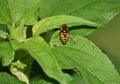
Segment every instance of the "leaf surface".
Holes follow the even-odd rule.
[[[82,75],[85,79],[85,80],[91,84],[119,84],[120,82],[120,78],[118,73],[115,69],[113,65],[107,56],[99,50],[100,49],[96,47],[93,43],[82,37],[78,36],[73,36],[75,37],[73,38],[77,40],[69,39],[71,40],[65,45],[59,45],[59,43],[53,49],[53,51],[56,55],[55,54],[57,61],[58,59],[58,62],[62,69],[77,69]]]
[[[90,21],[77,17],[68,15],[61,15],[59,16],[55,16],[46,18],[38,22],[34,25],[32,29],[33,33],[33,35],[38,35],[49,30],[56,28],[60,28],[62,24],[67,24],[69,27],[79,25],[86,25],[96,27],[102,26],[100,24],[94,23]]]
[[[0,73],[0,83],[3,84],[26,84],[20,81],[16,78],[12,76],[7,73],[3,72],[4,73]]]
[[[114,16],[115,15],[120,11],[120,0],[73,0],[75,1],[71,0],[67,1],[63,0],[52,0],[48,3],[45,3],[49,1],[50,0],[40,0],[40,5],[39,16],[42,18],[44,18],[56,15],[71,15],[83,18],[88,20],[92,20],[93,21],[101,24],[105,24],[109,22]]]
[[[23,19],[25,20],[25,24],[30,25],[34,24],[37,20],[37,12],[39,5],[38,7],[39,0],[33,0],[35,1],[31,0],[0,0],[0,23],[5,23],[3,24],[10,23],[11,23],[15,25],[15,24],[17,25],[23,21]]]
[[[0,57],[2,60],[2,65],[4,66],[8,66],[14,59],[14,53],[15,55],[14,51],[11,46],[10,43],[6,42],[0,42]]]
[[[14,41],[11,40],[11,43],[13,47],[16,51],[16,49],[22,49],[20,48],[27,50],[27,51],[38,63],[42,68],[45,73],[51,78],[53,78],[60,82],[62,84],[66,84],[73,79],[68,75],[63,73],[60,68],[58,64],[52,51],[51,51],[49,46],[48,45],[41,37],[37,36],[35,37],[33,37],[28,39],[23,43],[21,43]]]

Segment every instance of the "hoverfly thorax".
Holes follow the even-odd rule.
[[[66,44],[66,42],[67,42],[69,38],[69,34],[68,27],[66,24],[64,24],[61,26],[60,37],[62,44]]]

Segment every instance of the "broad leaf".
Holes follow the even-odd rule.
[[[70,27],[71,26],[82,25],[86,25],[96,27],[102,26],[100,24],[94,23],[92,22],[78,17],[66,15],[61,15],[59,16],[55,16],[46,18],[38,22],[33,26],[32,31],[33,31],[33,35],[38,35],[49,30],[56,28],[60,28],[62,24],[66,24]]]
[[[2,65],[5,66],[9,65],[14,59],[14,51],[11,46],[10,43],[6,42],[0,42],[0,57],[2,60]]]
[[[7,0],[0,0],[0,19],[1,17],[0,22],[3,23],[4,23],[12,21],[12,18],[10,14],[10,10],[8,5]]]
[[[41,37],[37,36],[37,37],[30,38],[28,39],[23,43],[21,43],[14,41],[11,40],[11,43],[14,49],[17,49],[22,48],[28,51],[28,52],[39,64],[42,68],[45,73],[50,77],[55,79],[61,83],[62,84],[68,84],[68,82],[72,80],[70,76],[66,74],[62,73],[62,71],[60,69],[59,65],[58,65],[53,53],[52,52],[47,44]],[[14,46],[18,46],[19,47],[14,47]]]
[[[120,58],[120,54],[115,53],[107,50],[105,49],[102,50],[108,55],[112,62],[115,66],[115,67],[119,73],[120,75],[120,65],[119,67],[120,61],[119,62]]]
[[[6,22],[4,23],[10,22],[17,23],[22,19],[24,12],[24,0],[19,0],[21,1],[15,0],[0,0],[0,13],[2,16],[3,19],[4,17]]]
[[[69,29],[69,33],[72,35],[78,35],[85,36],[91,34],[94,30],[98,29],[97,28],[83,25],[84,26],[74,26]]]
[[[68,0],[70,1],[60,0],[61,1],[57,0],[51,0],[50,3],[49,1],[50,0],[40,0],[40,5],[39,16],[42,18],[48,17],[56,15],[71,15],[87,19],[88,20],[92,20],[92,21],[104,24],[110,21],[113,17],[115,15],[120,11],[120,0]],[[48,3],[45,2],[49,2]]]
[[[0,30],[0,38],[4,38],[3,39],[7,38],[8,33],[5,32]]]
[[[4,24],[9,22],[10,23],[16,24],[18,25],[23,19],[25,20],[25,24],[30,24],[28,25],[34,24],[37,20],[37,16],[38,4],[39,0],[33,0],[35,1],[31,0],[0,0],[0,23],[4,23]]]
[[[7,73],[3,72],[4,73],[0,73],[0,83],[3,84],[26,84],[20,81],[16,78]]]
[[[57,55],[55,55],[57,60],[58,60],[59,64],[60,65],[62,69],[77,69],[82,75],[86,80],[87,81],[91,84],[120,84],[120,77],[118,73],[115,69],[113,65],[107,56],[98,49],[93,43],[82,37],[78,36],[74,36],[74,39],[70,39],[70,41],[68,41],[67,45],[63,45],[59,44],[60,42],[57,44],[56,43],[56,47],[53,48],[53,52]],[[77,40],[74,40],[75,39]]]
[[[85,36],[90,34],[94,31],[96,30],[94,29],[89,29],[85,28],[87,29],[82,28],[84,29],[79,28],[81,29],[77,29],[70,31],[71,36],[72,35],[78,35]]]
[[[24,16],[25,24],[30,25],[36,24],[34,23],[37,22],[38,16],[39,2],[41,0],[25,0],[24,6],[25,10],[24,13],[25,11]]]

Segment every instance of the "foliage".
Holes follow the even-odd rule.
[[[70,84],[120,84],[120,77],[117,71],[112,63],[108,57],[93,43],[89,40],[84,37],[84,36],[88,35],[98,28],[108,23],[120,10],[120,0],[90,0],[92,1],[86,0],[67,0],[69,1],[61,0],[50,0],[52,1],[46,0],[0,0],[0,58],[1,62],[0,71],[0,83],[5,84],[25,84],[23,83],[30,84]],[[64,45],[60,42],[59,36],[60,28],[62,24],[67,24],[69,28],[70,36],[68,42]],[[13,77],[14,74],[17,78]]]

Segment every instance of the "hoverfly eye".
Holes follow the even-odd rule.
[[[64,25],[63,23],[62,28],[68,28],[68,27],[65,23]]]

